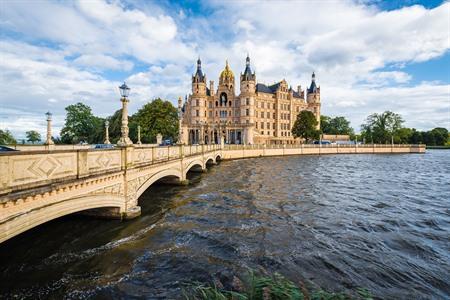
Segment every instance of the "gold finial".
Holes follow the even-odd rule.
[[[230,78],[234,77],[234,75],[230,68],[228,63],[228,59],[226,59],[226,64],[225,68],[221,73],[220,77],[223,78]]]

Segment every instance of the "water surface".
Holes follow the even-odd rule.
[[[193,184],[186,187],[159,185],[151,187],[140,199],[143,214],[140,218],[126,222],[101,220],[78,216],[69,216],[49,222],[0,245],[0,298],[102,298],[122,298],[175,299],[180,297],[183,284],[194,280],[209,282],[215,279],[228,285],[234,275],[240,276],[247,268],[270,273],[279,272],[296,282],[301,281],[333,291],[353,291],[358,287],[365,287],[376,297],[388,299],[450,299],[450,247],[450,151],[435,150],[422,154],[298,156],[249,159],[224,162],[210,169],[208,173],[191,177]]]

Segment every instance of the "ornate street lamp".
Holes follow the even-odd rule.
[[[52,114],[49,112],[48,111],[45,115],[47,116],[47,136],[45,144],[48,145],[53,145],[54,143],[52,139],[51,124],[52,118]]]
[[[121,137],[119,140],[117,144],[120,146],[128,146],[133,144],[129,137],[128,118],[128,109],[127,107],[129,102],[128,97],[130,90],[130,88],[126,85],[125,81],[119,88],[121,96],[122,108],[122,118],[121,133]]]
[[[104,144],[110,144],[109,137],[109,122],[107,119],[105,122],[105,139]]]

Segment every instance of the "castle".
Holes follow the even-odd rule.
[[[227,62],[224,69],[220,74],[218,89],[214,89],[214,81],[210,81],[208,88],[206,77],[202,70],[200,57],[198,60],[196,73],[192,77],[192,94],[186,97],[184,104],[179,97],[178,106],[180,117],[180,143],[187,144],[219,144],[223,138],[225,143],[230,144],[292,144],[301,142],[292,136],[291,130],[299,112],[303,110],[309,110],[314,114],[318,122],[320,122],[320,87],[316,85],[314,72],[312,76],[312,81],[305,98],[305,92],[299,85],[297,90],[293,90],[284,79],[277,83],[269,86],[256,82],[255,72],[252,72],[249,55],[247,56],[245,70],[240,75],[240,95],[235,95],[235,77]]]

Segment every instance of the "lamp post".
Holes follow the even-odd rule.
[[[45,114],[47,117],[47,136],[45,144],[48,145],[53,145],[54,143],[52,139],[51,127],[52,115],[50,112],[48,112]]]
[[[139,124],[137,128],[138,132],[138,139],[137,144],[141,145],[142,144],[141,139],[141,128]]]
[[[121,96],[122,108],[122,116],[121,133],[121,137],[118,142],[117,145],[122,146],[128,146],[133,144],[129,137],[128,118],[128,104],[129,100],[128,97],[130,89],[126,84],[125,81],[119,88]]]
[[[107,119],[105,122],[105,139],[104,144],[110,144],[109,137],[109,122]]]

